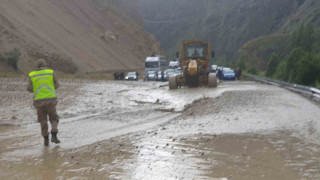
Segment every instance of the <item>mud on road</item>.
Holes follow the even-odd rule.
[[[32,95],[25,91],[26,81],[22,79],[0,79],[0,162],[0,179],[161,179],[300,179],[320,179],[320,107],[301,96],[277,87],[250,82],[224,82],[217,89],[201,88],[186,88],[170,91],[161,83],[66,80],[61,81],[61,87],[57,92],[59,97],[58,112],[61,118],[59,132],[62,143],[58,145],[50,144],[49,148],[43,147],[40,130],[32,104]]]

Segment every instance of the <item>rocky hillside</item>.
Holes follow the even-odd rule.
[[[289,33],[301,24],[308,22],[318,25],[320,21],[319,6],[320,1],[316,0],[227,0],[184,0],[174,1],[152,0],[140,0],[142,12],[145,22],[145,28],[156,36],[161,43],[161,46],[170,54],[174,54],[178,47],[179,42],[184,39],[190,39],[197,38],[211,41],[216,52],[217,56],[223,56],[229,59],[235,59],[236,53],[242,45],[258,37],[281,33]]]
[[[120,16],[116,10],[112,8],[117,6],[104,7],[98,6],[90,0],[50,0],[22,1],[2,0],[0,8],[0,55],[10,51],[17,47],[21,53],[20,59],[18,63],[18,69],[23,72],[30,71],[33,67],[34,63],[37,58],[45,58],[55,70],[67,73],[86,72],[96,71],[138,69],[143,68],[143,63],[145,56],[149,55],[153,52],[160,52],[159,44],[154,37],[147,33],[135,22],[138,21],[139,14],[134,17],[135,21],[131,21],[125,18],[127,15]],[[10,70],[10,68],[4,67],[6,63],[0,61],[1,71]],[[125,3],[123,3],[120,9],[124,7]]]
[[[143,20],[141,14],[140,6],[139,4],[139,0],[92,0],[96,5],[102,9],[111,9],[118,15],[127,20],[132,21],[140,25],[143,25]]]

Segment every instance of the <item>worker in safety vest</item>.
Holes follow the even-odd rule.
[[[60,86],[54,75],[54,71],[47,68],[47,62],[43,59],[38,59],[37,62],[37,70],[29,73],[29,79],[27,89],[28,91],[33,93],[34,99],[34,105],[37,110],[38,120],[41,126],[41,132],[44,139],[44,145],[47,146],[49,145],[48,121],[47,116],[49,116],[49,120],[51,124],[51,132],[52,136],[51,138],[51,142],[56,143],[60,143],[60,141],[57,137],[58,129],[59,117],[56,111],[56,106],[58,102],[55,90]]]

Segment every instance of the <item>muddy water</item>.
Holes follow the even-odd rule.
[[[1,79],[0,96],[7,98],[1,101],[0,111],[3,115],[0,120],[2,124],[0,130],[0,179],[7,179],[173,179],[320,179],[319,123],[320,111],[319,107],[300,96],[279,88],[250,82],[229,82],[221,84],[218,89],[198,88],[186,88],[170,91],[162,83],[86,81],[62,81],[62,88],[58,92],[60,99],[58,107],[61,118],[59,135],[62,142],[60,145],[51,145],[47,148],[43,147],[38,125],[34,122],[35,112],[29,102],[31,98],[24,90],[25,81]],[[20,101],[15,99],[21,93]],[[18,112],[23,108],[22,115]]]

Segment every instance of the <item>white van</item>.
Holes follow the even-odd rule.
[[[147,57],[145,63],[145,72],[150,71],[161,71],[161,70],[166,68],[166,62],[167,62],[165,58],[162,56],[157,56],[153,57]]]
[[[169,64],[169,68],[171,69],[175,69],[180,67],[179,62],[180,61],[170,61]]]

